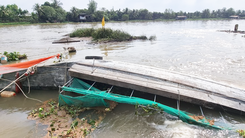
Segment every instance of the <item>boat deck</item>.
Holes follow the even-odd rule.
[[[187,75],[169,71],[162,69],[146,66],[128,63],[112,61],[96,60],[83,60],[85,61],[76,62],[69,70],[70,77],[74,77],[89,80],[126,88],[149,93],[169,98],[183,101],[207,107],[219,108],[233,110],[231,111],[245,112],[245,95],[244,97],[245,90],[229,86],[212,81]]]

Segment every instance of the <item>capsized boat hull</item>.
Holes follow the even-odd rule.
[[[245,112],[245,90],[238,88],[233,87],[209,80],[186,75],[157,68],[146,66],[128,63],[112,61],[86,60],[75,63],[69,70],[70,77],[74,77],[108,84],[121,87],[128,88],[140,91],[158,95],[169,98],[183,101],[199,105],[222,109],[228,109],[237,112]]]

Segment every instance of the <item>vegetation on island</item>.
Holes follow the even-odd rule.
[[[19,54],[19,52],[10,52],[4,51],[3,55],[5,55],[7,57],[8,61],[17,61],[21,59],[26,59],[27,57],[27,55],[25,54]]]
[[[116,42],[127,41],[139,39],[143,40],[147,40],[148,38],[145,36],[132,36],[128,33],[120,30],[113,30],[109,28],[101,28],[97,29],[91,28],[81,28],[83,29],[78,29],[71,33],[70,36],[71,37],[92,37],[94,42]],[[151,40],[155,39],[155,36],[152,36],[148,39]]]
[[[62,2],[58,0],[52,0],[52,2],[47,1],[42,4],[37,4],[39,3],[34,4],[33,8],[33,12],[30,13],[29,11],[21,9],[15,4],[4,6],[0,4],[0,23],[19,22],[43,23],[50,22],[50,23],[59,22],[78,22],[80,21],[78,17],[81,14],[87,15],[89,17],[85,20],[89,22],[94,22],[101,21],[104,16],[106,21],[117,21],[140,20],[157,20],[170,19],[174,19],[178,16],[185,16],[189,19],[203,19],[214,18],[212,19],[221,18],[228,18],[233,15],[241,16],[239,18],[245,18],[245,10],[236,10],[232,8],[224,8],[216,10],[205,9],[201,11],[189,12],[180,11],[176,12],[170,9],[167,9],[163,12],[151,12],[146,9],[127,9],[129,8],[115,10],[113,9],[109,10],[104,8],[98,10],[97,7],[98,6],[97,2],[93,0],[89,0],[88,9],[81,9],[74,7],[71,8],[70,11],[65,11],[62,7]]]

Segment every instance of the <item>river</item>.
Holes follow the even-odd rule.
[[[66,61],[78,61],[82,59],[86,56],[94,55],[103,56],[105,60],[114,60],[128,62],[157,67],[209,79],[242,88],[245,88],[245,39],[242,34],[236,34],[220,32],[216,30],[233,30],[235,24],[239,24],[239,30],[245,30],[245,20],[202,20],[190,21],[187,20],[183,21],[155,21],[133,22],[110,22],[105,24],[105,28],[119,29],[136,36],[145,35],[148,37],[153,36],[157,36],[155,41],[144,40],[146,41],[139,40],[116,43],[88,44],[88,41],[82,41],[77,43],[61,44],[52,44],[52,42],[64,37],[67,34],[78,28],[83,28],[92,27],[97,28],[101,27],[101,23],[82,23],[50,24],[16,25],[0,26],[0,53],[6,51],[11,52],[15,51],[27,54],[29,60],[52,55],[63,52],[63,47],[74,46],[77,50],[76,54],[71,55]],[[154,116],[146,117],[138,117],[134,115],[134,106],[120,104],[116,109],[109,113],[97,130],[92,133],[92,137],[123,137],[206,137],[239,137],[233,130],[224,130],[220,131],[207,129],[200,127],[194,126],[172,119],[168,115],[162,116],[158,114]],[[21,96],[17,96],[10,99],[0,98],[0,112],[1,116],[0,120],[1,124],[0,133],[0,137],[42,137],[46,132],[46,127],[27,119],[27,113],[38,106],[36,102],[28,100]],[[220,113],[208,109],[204,109],[204,114],[213,119],[224,126],[234,129],[245,129],[245,117],[238,115],[234,115],[224,112]],[[52,98],[57,98],[58,92],[49,92],[31,91],[30,96],[44,100]],[[200,115],[199,107],[183,103],[180,109]],[[177,106],[172,104],[173,107]]]

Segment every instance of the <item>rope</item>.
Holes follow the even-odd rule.
[[[7,82],[12,82],[12,80],[11,80],[0,78],[0,80],[9,81]]]
[[[42,101],[34,98],[29,98],[24,92],[21,88],[16,82],[16,81],[24,79],[25,78],[22,78],[25,74],[29,74],[28,75],[33,71],[35,72],[37,69],[37,64],[35,65],[34,65],[28,68],[27,71],[20,76],[16,79],[13,81],[12,82],[11,81],[6,79],[3,79],[2,76],[2,74],[0,78],[2,80],[3,80],[7,81],[11,82],[9,85],[8,85],[1,90],[0,93],[2,93],[2,92],[13,84],[17,84],[16,85],[20,90],[24,96],[28,99],[34,100],[42,103]],[[30,82],[28,76],[26,78],[27,78],[28,84],[28,95],[30,92]],[[43,61],[43,62],[40,63],[45,63],[47,61]],[[62,68],[69,68],[66,66],[64,67]],[[61,68],[61,66],[57,66],[60,68]],[[38,65],[39,64],[40,64],[39,62]]]
[[[17,79],[13,81],[8,85],[0,91],[0,93],[1,93],[10,86],[14,83],[16,84],[16,80],[17,81],[26,74],[24,72],[22,75],[17,78]],[[18,86],[18,85],[17,84],[17,86]]]
[[[19,88],[23,95],[28,99],[37,101],[42,103],[43,101],[33,98],[28,97],[20,87],[16,82],[18,88]]]
[[[219,112],[224,123],[225,123],[226,127],[228,126],[222,114],[220,113],[222,112]]]
[[[29,77],[27,77],[28,85],[28,95],[30,92],[30,84]]]
[[[25,74],[29,74],[33,71],[36,71],[37,69],[37,65],[36,67],[37,63],[36,65],[29,67],[25,73],[24,73],[16,79],[13,81],[8,85],[0,91],[0,93],[1,93],[10,86],[15,83],[16,85],[16,81],[20,80],[20,78],[22,78]],[[18,86],[18,85],[17,84],[17,86]]]
[[[16,85],[20,90],[24,96],[28,99],[37,101],[42,103],[42,101],[37,99],[28,97],[21,88],[16,82],[17,81],[21,79],[25,74],[28,74],[32,71],[36,70],[36,66],[31,66],[33,67],[29,67],[25,73],[24,73],[16,79],[13,81],[8,85],[0,91],[1,94],[5,89],[6,89],[13,84],[17,84]],[[28,81],[28,85],[29,89],[28,88],[28,93],[30,93],[30,84],[29,79],[27,76]]]

